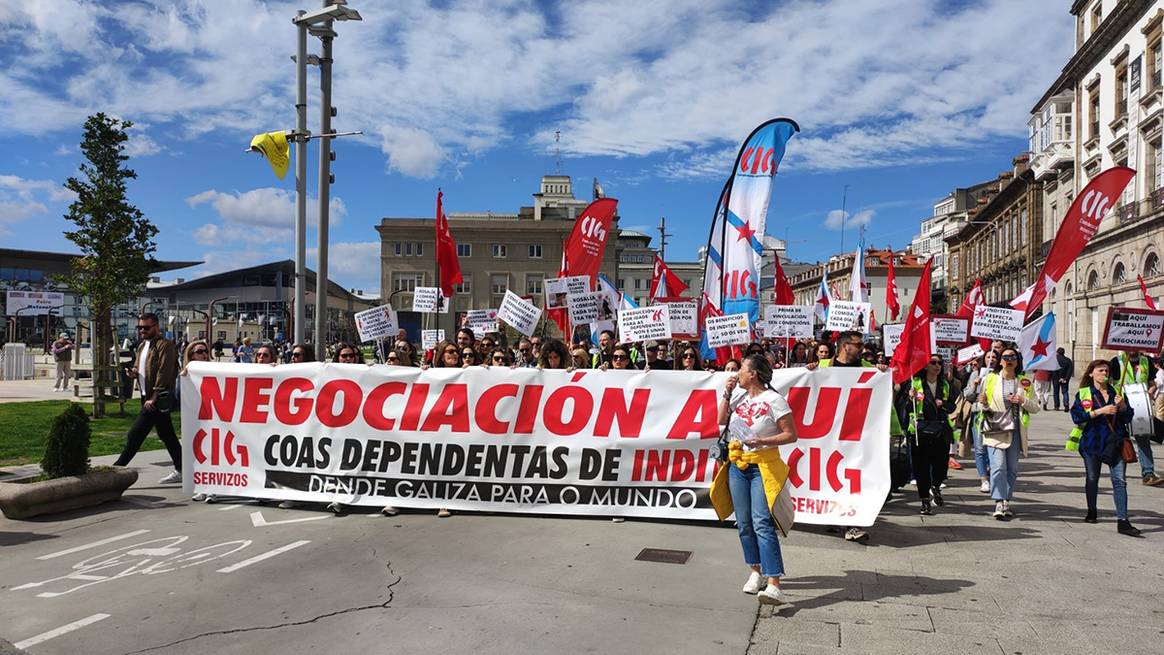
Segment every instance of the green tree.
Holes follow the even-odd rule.
[[[115,341],[111,321],[112,310],[118,304],[135,299],[145,287],[156,261],[153,256],[157,229],[127,198],[127,181],[138,177],[133,170],[123,165],[129,158],[124,152],[128,129],[133,123],[97,113],[86,120],[80,148],[87,161],[80,166],[80,176],[69,178],[64,185],[78,197],[69,207],[65,218],[77,226],[75,230],[65,232],[65,236],[77,245],[82,255],[73,260],[70,273],[63,279],[73,291],[85,297],[89,305],[91,320],[95,387],[93,417],[102,417],[105,413],[104,398],[99,391],[114,384],[117,377],[111,362],[111,350]]]

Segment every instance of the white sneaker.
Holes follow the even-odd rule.
[[[327,509],[337,516],[341,515],[344,511],[344,506],[337,502],[332,502],[327,505],[326,509]]]
[[[780,605],[786,602],[782,591],[777,585],[768,584],[764,590],[758,592],[757,596],[760,603],[765,604]]]
[[[179,471],[175,470],[159,480],[158,484],[165,484],[178,483],[182,481],[182,475]]]
[[[981,493],[990,493],[990,484],[989,480],[982,480],[979,489]]]
[[[285,500],[276,505],[280,509],[292,509],[302,507],[305,503],[298,501],[289,500]]]
[[[947,488],[947,484],[944,482],[943,482],[939,485],[939,489],[945,489]]]
[[[398,513],[398,509],[393,506],[389,505],[385,505],[380,511],[382,515],[387,516],[396,516]]]
[[[753,571],[750,575],[742,590],[745,594],[757,594],[765,583],[765,578],[758,572]]]
[[[998,520],[1002,520],[1005,516],[1004,502],[1000,500],[996,501],[995,508],[992,516]]]
[[[202,502],[207,500],[208,495],[204,493],[198,493],[193,496],[191,500],[194,502]]]
[[[911,479],[907,484],[910,486],[916,486],[917,484],[916,479]]]
[[[1010,501],[1005,500],[1002,501],[1003,505],[1003,512],[1005,517],[1009,518],[1014,516],[1012,509],[1011,511]]]
[[[612,517],[611,521],[614,523],[621,523],[625,522],[625,518],[623,517]]]

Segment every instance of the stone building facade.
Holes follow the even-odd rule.
[[[869,286],[869,298],[876,323],[880,325],[889,322],[902,322],[916,292],[925,262],[909,253],[869,248],[865,252],[865,273]],[[822,277],[827,270],[829,283],[835,290],[836,299],[848,301],[851,297],[850,286],[854,257],[853,253],[831,257],[827,262],[807,266],[794,273],[789,272],[789,282],[793,289],[796,305],[814,305]],[[892,321],[888,314],[886,299],[887,276],[890,258],[893,258],[897,297],[902,309],[897,321]]]

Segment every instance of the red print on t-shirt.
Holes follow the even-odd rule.
[[[748,426],[752,426],[754,421],[768,415],[769,411],[769,407],[767,403],[745,403],[737,407],[735,411],[736,415],[744,419]]]

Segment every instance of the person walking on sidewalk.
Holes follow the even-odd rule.
[[[785,397],[771,388],[772,368],[764,355],[748,355],[739,372],[727,380],[718,411],[719,425],[727,424],[730,442],[728,460],[723,465],[728,471],[717,476],[712,493],[718,515],[724,519],[734,511],[745,562],[752,570],[743,588],[744,593],[757,594],[760,603],[779,604],[785,601],[779,583],[785,572],[773,510],[778,504],[783,485],[787,484],[788,466],[781,458],[778,447],[796,442],[797,434],[790,408]],[[726,475],[729,497],[724,498],[722,481]]]
[[[1074,374],[1074,364],[1071,358],[1065,355],[1065,348],[1059,347],[1056,355],[1059,368],[1053,373],[1052,380],[1055,412],[1060,410],[1060,399],[1062,399],[1062,411],[1066,412],[1070,411],[1071,403],[1069,392],[1069,383]]]
[[[1028,433],[1030,414],[1040,411],[1040,404],[1035,396],[1032,380],[1022,372],[1022,365],[1018,351],[1014,348],[1003,348],[1000,370],[987,376],[978,400],[984,408],[981,429],[989,460],[991,497],[995,500],[994,519],[1003,520],[1013,516],[1011,505],[1019,468],[1019,457],[1028,455]]]
[[[126,373],[137,381],[142,401],[140,413],[127,434],[125,446],[114,466],[127,466],[138,451],[151,430],[156,429],[158,436],[164,444],[173,462],[174,470],[159,481],[159,485],[181,482],[181,447],[174,428],[171,414],[176,398],[174,390],[178,371],[178,354],[175,344],[161,336],[157,314],[145,313],[140,316],[136,327],[140,341],[133,361],[135,366],[126,369]]]
[[[56,366],[56,377],[54,385],[54,392],[66,392],[71,381],[71,363],[74,349],[74,345],[69,338],[68,333],[61,333],[58,339],[52,344],[51,349]]]
[[[912,378],[908,387],[904,387],[899,401],[905,406],[898,412],[909,417],[907,430],[911,433],[912,441],[911,457],[918,493],[922,506],[920,511],[921,515],[933,515],[932,505],[945,505],[940,488],[948,474],[948,449],[954,435],[950,417],[954,404],[950,384],[942,374],[943,359],[938,355],[932,355],[925,369]]]
[[[1125,400],[1109,383],[1109,363],[1103,360],[1093,360],[1080,380],[1079,388],[1070,411],[1075,426],[1069,435],[1066,446],[1067,450],[1079,452],[1084,462],[1086,475],[1085,490],[1087,510],[1084,522],[1097,524],[1097,502],[1099,478],[1104,464],[1108,466],[1117,518],[1117,531],[1121,534],[1137,537],[1142,535],[1129,521],[1125,472],[1127,468],[1122,456],[1123,441],[1128,438],[1127,425],[1134,413]]]
[[[965,387],[964,396],[966,400],[973,403],[970,417],[966,424],[966,428],[970,433],[972,441],[972,451],[978,476],[980,481],[979,492],[984,493],[990,493],[989,460],[982,436],[981,425],[981,417],[986,408],[978,400],[984,389],[986,378],[990,373],[997,372],[998,368],[998,355],[992,351],[988,351],[978,359],[978,366],[971,373]]]
[[[1112,383],[1117,394],[1123,395],[1125,385],[1134,384],[1144,385],[1150,397],[1154,396],[1158,390],[1156,386],[1151,363],[1148,357],[1139,353],[1128,353],[1124,352],[1109,362]],[[1142,484],[1146,486],[1158,486],[1164,483],[1164,479],[1155,473],[1153,453],[1149,436],[1145,435],[1135,435],[1132,437],[1136,448],[1137,460],[1140,465]]]

